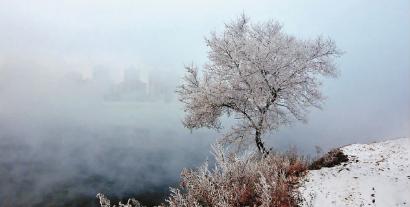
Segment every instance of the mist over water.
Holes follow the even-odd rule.
[[[4,64],[1,68],[2,85],[0,89],[0,96],[8,98],[0,100],[0,206],[12,206],[37,205],[41,206],[66,205],[78,206],[83,202],[86,207],[95,202],[95,194],[102,191],[113,197],[119,197],[144,195],[143,200],[152,199],[148,204],[161,198],[168,193],[168,186],[175,185],[178,181],[180,170],[184,167],[195,166],[206,158],[211,140],[210,133],[198,132],[194,136],[180,124],[182,114],[173,94],[175,86],[164,83],[151,77],[149,84],[141,81],[138,76],[138,69],[132,67],[125,70],[137,77],[129,77],[124,73],[125,78],[117,83],[111,81],[109,76],[99,77],[100,67],[96,67],[94,77],[85,80],[80,74],[70,73],[55,74],[48,70],[46,66],[35,66],[30,62],[19,61],[15,64]]]
[[[324,81],[323,92],[327,97],[322,110],[312,109],[306,124],[297,122],[289,126],[284,126],[266,137],[267,146],[283,151],[294,144],[302,153],[313,153],[315,144],[325,149],[347,144],[410,136],[410,3],[406,1],[315,1],[307,3],[302,1],[261,1],[257,4],[250,1],[144,1],[53,1],[45,0],[40,2],[0,1],[0,206],[96,206],[95,193],[102,192],[113,198],[136,197],[150,206],[168,194],[168,186],[177,185],[181,168],[196,167],[209,157],[209,146],[221,134],[205,129],[190,131],[182,127],[183,109],[174,92],[184,72],[184,64],[196,63],[199,67],[206,62],[207,52],[203,37],[214,30],[222,31],[224,24],[244,12],[254,21],[279,20],[284,26],[284,31],[299,38],[313,38],[320,35],[334,39],[339,48],[346,52],[338,61],[341,77]]]

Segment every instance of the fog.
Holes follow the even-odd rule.
[[[0,132],[1,141],[0,188],[0,200],[2,206],[14,205],[19,206],[30,203],[40,205],[67,202],[65,206],[82,196],[88,197],[89,201],[94,202],[93,196],[98,192],[103,192],[120,197],[132,194],[137,195],[143,193],[168,190],[166,186],[175,184],[183,167],[193,166],[206,158],[210,140],[209,134],[198,132],[194,136],[180,124],[182,114],[173,94],[175,83],[163,83],[158,76],[149,79],[154,85],[149,87],[143,82],[133,78],[116,83],[98,75],[102,72],[107,73],[109,69],[103,69],[99,66],[94,68],[96,74],[91,79],[85,79],[78,73],[61,71],[56,72],[44,65],[37,65],[33,62],[20,59],[4,63],[1,67],[2,82],[0,92],[2,99],[0,103],[1,107]],[[138,70],[134,68],[126,69],[138,74]]]
[[[221,134],[207,129],[190,131],[182,127],[183,109],[174,92],[184,71],[183,65],[194,62],[201,66],[206,60],[206,49],[203,37],[213,30],[222,31],[225,22],[244,12],[256,22],[274,18],[284,24],[284,30],[298,37],[312,38],[318,35],[330,36],[345,53],[338,61],[340,76],[336,79],[325,80],[323,90],[327,98],[322,110],[312,109],[308,117],[308,123],[297,123],[283,127],[266,137],[268,144],[281,151],[294,144],[303,153],[312,153],[316,144],[325,149],[355,142],[369,142],[378,140],[410,136],[410,3],[406,1],[352,1],[338,2],[320,1],[304,2],[261,1],[256,4],[243,1],[206,1],[194,3],[190,1],[123,1],[119,2],[103,1],[43,1],[39,3],[7,1],[0,2],[0,206],[89,206],[96,203],[94,197],[97,192],[107,193],[110,197],[123,198],[133,195],[151,204],[165,196],[170,185],[176,185],[182,167],[196,167],[209,157],[209,145]]]

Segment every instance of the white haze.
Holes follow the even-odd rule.
[[[183,65],[194,62],[200,65],[205,62],[207,50],[203,38],[213,30],[221,31],[225,23],[244,12],[254,21],[262,21],[273,18],[283,23],[285,31],[302,38],[313,38],[320,34],[333,38],[339,48],[346,52],[338,61],[341,77],[325,81],[323,89],[327,99],[322,110],[312,110],[308,117],[308,124],[297,123],[273,133],[268,141],[268,145],[280,148],[295,145],[304,152],[311,152],[316,145],[328,148],[352,142],[365,142],[385,138],[410,137],[410,3],[406,1],[295,1],[223,1],[77,1],[0,1],[0,204],[20,206],[29,203],[31,199],[41,203],[52,192],[74,197],[81,195],[92,196],[99,191],[117,192],[119,197],[155,190],[176,182],[182,167],[194,166],[205,159],[208,154],[209,146],[218,135],[208,130],[190,132],[182,127],[181,120],[184,114],[174,94],[175,89],[184,71]],[[140,72],[142,82],[147,83],[153,79],[155,86],[162,89],[134,101],[109,101],[106,96],[113,84],[121,84],[125,68],[134,67]],[[100,84],[96,83],[93,71],[100,70],[111,80]]]
[[[112,87],[121,83],[109,82],[101,84],[95,78],[85,79],[78,73],[63,71],[54,71],[49,66],[22,59],[15,59],[1,65],[1,75],[0,96],[8,98],[0,100],[0,140],[0,172],[2,176],[0,180],[0,204],[6,206],[12,204],[19,206],[29,203],[36,204],[44,202],[44,198],[53,198],[48,202],[55,203],[54,199],[64,202],[79,196],[88,196],[91,202],[95,193],[102,191],[119,196],[147,192],[176,183],[181,167],[192,166],[206,157],[210,141],[209,133],[196,133],[194,138],[180,123],[180,119],[183,114],[178,110],[179,106],[173,97],[174,84],[165,84],[162,93],[152,92],[145,100],[137,101],[110,100],[106,97]],[[62,198],[58,193],[66,191],[71,192]]]

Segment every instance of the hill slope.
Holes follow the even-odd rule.
[[[304,200],[301,206],[389,206],[410,206],[410,137],[370,144],[354,144],[341,148],[344,154],[349,157],[349,161],[338,166],[309,171],[306,177],[301,183],[300,191]]]

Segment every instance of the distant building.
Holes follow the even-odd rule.
[[[103,66],[96,66],[93,68],[92,77],[93,82],[95,82],[101,84],[107,84],[107,85],[112,83],[112,79],[111,74],[108,68],[107,68]]]
[[[149,74],[146,81],[142,80],[140,71],[136,68],[131,66],[125,69],[124,68],[122,81],[116,84],[113,81],[110,72],[107,68],[99,66],[94,68],[93,71],[92,85],[98,89],[95,91],[101,92],[104,100],[109,101],[141,102],[152,101],[171,101],[174,97],[174,91],[176,86],[173,84],[178,81],[171,78],[174,77],[164,73]]]
[[[168,101],[172,100],[175,89],[175,87],[172,83],[173,81],[171,77],[173,76],[167,76],[167,74],[161,73],[154,74],[156,75],[149,74],[148,79],[148,86],[147,91],[148,89],[148,95],[151,100],[159,100]]]
[[[107,97],[108,100],[115,101],[143,101],[147,99],[147,94],[146,85],[147,84],[142,81],[141,82],[140,74],[139,70],[134,67],[130,67],[124,70],[124,72],[123,81],[113,87],[110,94]]]

